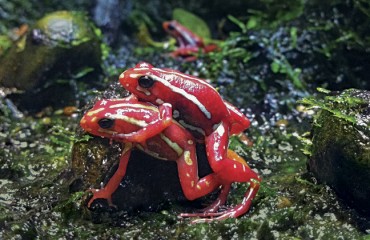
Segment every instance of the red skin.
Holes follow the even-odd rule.
[[[96,103],[94,107],[85,114],[80,123],[81,127],[91,134],[108,138],[125,143],[118,169],[103,189],[91,189],[94,195],[87,205],[90,206],[93,201],[98,198],[105,198],[111,204],[111,195],[118,187],[122,179],[125,175],[127,166],[131,151],[135,147],[145,152],[161,159],[176,161],[178,168],[178,174],[185,197],[191,200],[201,197],[211,192],[221,185],[223,189],[218,199],[201,213],[194,213],[192,214],[184,213],[180,215],[184,217],[203,217],[193,222],[201,222],[240,216],[247,212],[250,206],[251,202],[258,190],[259,184],[254,184],[254,179],[259,179],[258,175],[251,170],[243,159],[231,150],[227,152],[228,159],[231,165],[225,168],[225,172],[212,173],[202,178],[198,178],[198,170],[195,146],[195,140],[192,135],[171,118],[171,107],[165,105],[158,108],[148,103],[139,102],[135,97],[131,97],[123,99],[101,100]],[[246,180],[251,183],[242,204],[236,208],[231,208],[223,212],[216,212],[225,202],[230,189],[231,183],[241,179]],[[98,121],[108,118],[114,120],[114,124],[102,128]],[[171,147],[168,142],[177,143],[177,148]],[[241,164],[243,168],[235,168],[235,164]],[[167,138],[167,142],[163,140]]]
[[[163,23],[163,27],[166,32],[177,40],[178,48],[170,54],[173,57],[183,57],[187,61],[194,61],[197,57],[193,55],[200,52],[206,53],[214,51],[217,49],[217,45],[211,44],[206,45],[201,37],[200,37],[187,28],[176,21],[172,20],[173,21],[167,21]]]
[[[223,183],[238,181],[239,182],[250,182],[252,178],[256,185],[252,187],[257,189],[261,180],[257,175],[252,177],[246,173],[245,165],[229,158],[227,150],[230,135],[235,134],[239,134],[250,126],[250,121],[236,108],[222,99],[218,92],[204,80],[177,71],[172,69],[162,69],[156,68],[147,63],[139,63],[133,68],[127,70],[121,74],[119,79],[122,86],[137,97],[141,102],[149,102],[160,107],[166,104],[171,104],[173,111],[173,118],[186,128],[199,142],[204,142],[206,146],[206,151],[209,163],[213,171],[221,178]]]
[[[140,101],[147,102],[160,106],[166,104],[170,104],[173,109],[173,118],[176,120],[195,136],[198,141],[205,141],[207,154],[210,165],[214,172],[218,172],[223,171],[224,167],[228,165],[227,153],[229,136],[233,134],[239,134],[250,126],[250,122],[240,111],[230,104],[224,101],[216,90],[204,80],[170,69],[162,69],[156,68],[147,63],[141,63],[132,68],[127,70],[120,75],[120,84],[127,90],[136,96]],[[153,84],[148,87],[144,87],[140,86],[140,81],[143,77],[145,78],[149,77],[153,80]]]

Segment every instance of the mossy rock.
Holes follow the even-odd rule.
[[[319,181],[326,183],[334,189],[340,197],[346,201],[351,206],[355,207],[358,211],[370,216],[370,207],[369,203],[370,195],[370,124],[370,92],[351,89],[343,92],[337,97],[334,111],[322,110],[317,118],[313,131],[313,136],[312,155],[308,164],[309,169]],[[360,99],[357,105],[349,104],[346,100],[347,98],[350,102],[352,98]],[[336,110],[347,116],[348,118],[339,117],[335,114]],[[354,119],[355,123],[347,120]],[[350,110],[347,105],[351,105]]]
[[[44,102],[52,99],[59,98],[59,100],[73,98],[73,96],[64,96],[72,91],[57,88],[61,85],[67,85],[69,81],[86,69],[91,69],[90,74],[100,72],[101,54],[101,40],[97,29],[83,12],[58,11],[47,15],[35,23],[26,34],[9,48],[0,58],[0,86],[10,88],[15,88],[25,92],[24,103],[31,102],[35,104]],[[23,44],[18,43],[23,40]],[[52,95],[47,93],[52,91]]]

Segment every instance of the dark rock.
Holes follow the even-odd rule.
[[[112,196],[112,200],[118,209],[130,212],[136,210],[158,210],[167,203],[171,201],[185,201],[179,180],[176,163],[171,161],[164,161],[156,159],[140,151],[134,150],[131,155],[126,174],[120,186]],[[117,167],[121,149],[121,144],[117,143],[110,144],[109,140],[97,137],[85,142],[79,142],[74,145],[72,153],[72,170],[74,174],[74,179],[70,186],[71,192],[88,190],[90,188],[101,188],[101,182],[105,185],[115,171]],[[198,157],[199,174],[203,176],[210,172],[210,168],[207,161],[204,151],[203,146],[199,146]],[[97,211],[100,206],[94,207],[94,205],[100,205],[103,207],[107,204],[95,200],[93,206]]]
[[[334,103],[332,110],[323,110],[320,112],[313,130],[313,140],[312,155],[308,164],[309,169],[319,181],[323,182],[332,187],[341,198],[360,212],[370,216],[370,206],[369,202],[370,196],[370,127],[370,92],[351,89],[343,92],[334,98],[330,96],[332,104]],[[352,103],[354,99],[357,99],[356,104]]]

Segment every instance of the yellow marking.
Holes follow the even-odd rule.
[[[185,151],[184,154],[184,159],[187,165],[192,165],[193,163],[193,162],[190,156],[190,152],[189,151]]]
[[[124,148],[122,152],[122,154],[123,156],[126,152],[127,154],[127,150],[128,152],[131,148],[132,150],[133,144],[129,142],[127,143],[125,143]]]
[[[192,145],[193,143],[193,141],[192,140],[188,140],[188,144]]]
[[[194,181],[191,181],[191,187],[194,187],[195,183]]]
[[[104,110],[104,108],[100,108],[92,111],[88,111],[86,115],[89,116],[95,115],[95,114],[100,112]]]
[[[209,181],[207,181],[205,182],[208,187],[210,185]]]
[[[124,76],[124,72],[122,72],[119,77],[120,79],[123,78],[124,78],[125,74]]]
[[[110,115],[109,117],[113,119],[117,119],[124,120],[124,121],[140,127],[146,127],[148,124],[143,120],[137,120],[136,118],[128,117],[124,115],[114,114]]]
[[[188,173],[185,174],[187,175],[185,176],[190,177],[190,174]]]
[[[93,123],[95,123],[97,121],[97,117],[95,115],[90,121]]]
[[[129,77],[132,78],[137,78],[143,75],[144,74],[130,74]]]
[[[133,108],[146,109],[158,112],[158,108],[157,108],[153,106],[141,104],[124,103],[118,103],[120,104],[115,104],[110,106],[109,108],[119,108],[126,107]]]
[[[197,189],[201,190],[201,188],[198,184],[197,187]]]
[[[183,152],[183,150],[177,143],[173,142],[163,134],[160,134],[161,139],[166,142],[168,146],[172,148],[178,155],[179,157]]]
[[[237,167],[236,163],[235,165],[234,163],[234,169],[238,168]]]
[[[81,124],[85,124],[86,123],[86,119],[87,118],[83,117],[80,122]]]
[[[227,157],[232,160],[240,163],[244,166],[248,168],[249,168],[249,167],[245,160],[237,154],[232,150],[228,149],[227,152]]]

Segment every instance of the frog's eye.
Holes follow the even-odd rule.
[[[112,127],[114,124],[114,120],[112,119],[107,118],[103,118],[99,120],[98,123],[99,126],[104,129],[108,129]]]
[[[150,88],[152,85],[153,87],[154,81],[151,77],[147,76],[141,76],[140,78],[139,76],[138,83],[139,85],[144,88]]]
[[[173,31],[175,30],[175,26],[173,24],[169,24],[167,28],[168,30]]]

